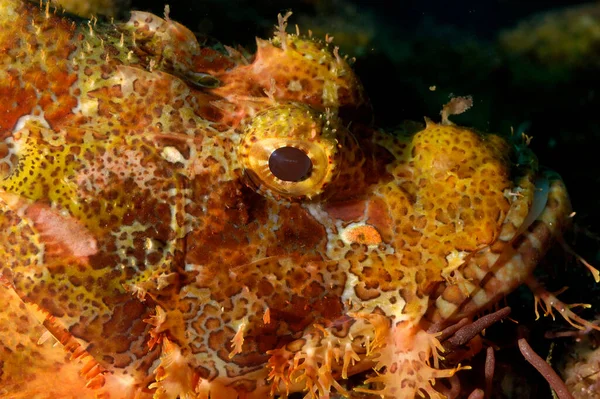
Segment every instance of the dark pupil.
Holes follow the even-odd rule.
[[[292,147],[281,147],[271,153],[269,160],[269,169],[276,177],[284,181],[297,182],[304,180],[309,176],[312,169],[312,163],[310,159],[302,150]]]

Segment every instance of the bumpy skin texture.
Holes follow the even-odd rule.
[[[495,135],[483,135],[465,128],[433,123],[392,133],[380,131],[335,115],[361,115],[369,108],[360,85],[348,64],[329,45],[285,33],[285,18],[271,41],[258,40],[258,53],[250,61],[232,49],[227,55],[200,46],[191,32],[174,21],[134,11],[129,22],[112,25],[80,24],[16,0],[0,0],[0,273],[0,397],[212,398],[259,398],[306,390],[309,397],[325,397],[336,390],[345,393],[343,379],[372,367],[380,373],[370,379],[378,396],[410,398],[425,391],[432,398],[442,397],[431,385],[437,379],[452,376],[460,367],[445,369],[439,365],[440,343],[428,327],[442,327],[486,309],[527,279],[564,224],[570,210],[565,188],[557,175],[538,172],[535,156]],[[308,178],[298,182],[280,180],[269,171],[269,155],[280,147],[299,147],[313,162]],[[536,200],[535,180],[544,188]]]

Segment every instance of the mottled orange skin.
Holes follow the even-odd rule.
[[[442,369],[438,363],[440,343],[428,330],[433,324],[440,328],[490,307],[528,278],[571,212],[565,189],[557,175],[538,173],[535,157],[523,147],[514,148],[502,138],[451,125],[434,123],[390,133],[349,121],[369,109],[363,90],[350,67],[330,45],[285,33],[285,17],[271,42],[259,40],[257,54],[249,61],[233,50],[227,55],[200,46],[190,31],[175,22],[145,13],[133,12],[130,21],[113,25],[78,24],[16,0],[0,0],[0,275],[0,397],[207,398],[259,398],[306,390],[309,397],[326,397],[335,390],[347,395],[343,381],[350,375],[373,368],[381,373],[365,382],[380,382],[374,393],[381,396],[410,398],[420,393],[441,397],[431,383],[453,375],[459,368]],[[281,181],[270,172],[267,161],[273,150],[287,145],[301,149],[312,161],[312,173],[300,182]],[[534,200],[536,179],[546,184],[544,201]]]

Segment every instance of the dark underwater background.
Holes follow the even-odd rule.
[[[464,114],[453,118],[455,123],[505,135],[525,133],[532,138],[530,145],[542,164],[560,173],[570,191],[574,212],[574,229],[563,238],[572,249],[595,266],[600,267],[600,63],[600,4],[565,0],[472,0],[468,1],[400,0],[236,0],[204,0],[200,1],[170,1],[170,17],[182,23],[208,42],[215,40],[231,46],[239,45],[253,52],[255,36],[270,37],[278,15],[292,9],[289,32],[298,24],[302,33],[311,29],[316,36],[332,35],[343,53],[356,58],[354,68],[364,85],[373,105],[375,125],[389,129],[405,120],[422,121],[425,116],[438,121],[441,108],[452,96],[473,95],[474,107]],[[510,375],[510,387],[496,390],[496,397],[551,397],[547,384],[521,357],[515,346],[517,337],[525,335],[542,358],[552,349],[554,365],[572,354],[569,340],[548,339],[545,334],[570,327],[558,317],[554,324],[550,317],[534,323],[533,296],[524,287],[506,299],[513,310],[511,317],[518,322],[505,322],[490,329],[486,337],[498,347],[496,373]],[[551,290],[570,287],[561,297],[565,302],[587,302],[600,309],[600,289],[585,268],[559,246],[546,258],[537,276]],[[133,1],[131,8],[163,14],[164,1]],[[580,314],[589,319],[599,316],[600,311],[589,310]]]
[[[180,22],[202,37],[206,36],[231,46],[239,45],[253,51],[255,37],[271,37],[278,13],[293,11],[288,30],[292,31],[297,23],[302,33],[311,28],[316,36],[332,35],[342,53],[357,58],[354,66],[373,104],[375,124],[382,127],[392,127],[406,120],[422,121],[425,116],[436,120],[442,107],[452,96],[473,95],[474,107],[464,114],[453,118],[454,122],[486,131],[509,135],[512,130],[533,137],[530,146],[543,164],[559,172],[565,180],[571,194],[577,227],[596,235],[600,233],[600,195],[596,194],[600,185],[600,33],[600,4],[573,0],[465,0],[461,1],[421,0],[231,0],[169,1],[171,18]],[[141,1],[133,0],[131,8],[163,14],[165,0]],[[588,260],[600,263],[600,246],[590,244],[592,252],[586,253]]]

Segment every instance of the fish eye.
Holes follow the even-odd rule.
[[[245,127],[243,136],[238,148],[238,157],[246,175],[250,180],[249,185],[264,195],[279,198],[284,197],[290,199],[312,198],[321,194],[337,173],[339,161],[337,134],[337,120],[330,115],[320,113],[307,105],[296,103],[286,103],[271,107],[255,115]]]
[[[312,162],[308,155],[301,150],[294,147],[285,146],[287,147],[281,147],[273,151],[269,158],[269,168],[272,174],[281,180],[289,182],[298,182],[304,180],[309,177],[312,169]]]

